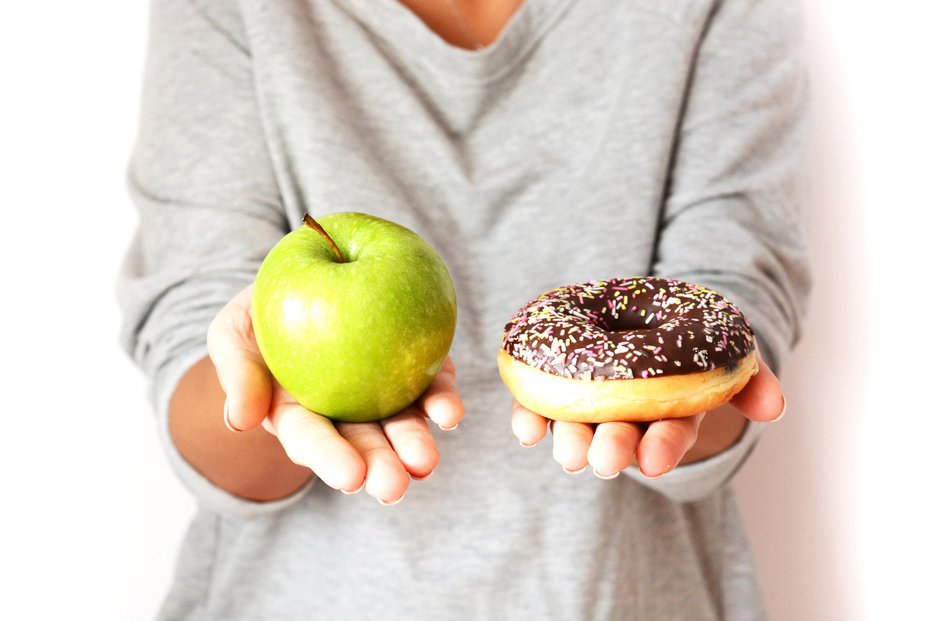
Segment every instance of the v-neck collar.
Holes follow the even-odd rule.
[[[571,4],[571,0],[524,0],[493,43],[476,51],[451,45],[431,29],[412,11],[396,0],[335,0],[379,40],[381,45],[406,60],[406,65],[422,68],[446,83],[459,85],[480,84],[496,80],[509,72],[525,55]]]

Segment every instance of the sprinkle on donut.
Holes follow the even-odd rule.
[[[660,278],[628,278],[591,282],[558,288],[543,294],[522,307],[505,327],[502,347],[512,357],[546,373],[574,379],[603,380],[633,379],[704,372],[723,367],[733,367],[754,349],[753,332],[745,317],[735,305],[714,291],[696,284]]]

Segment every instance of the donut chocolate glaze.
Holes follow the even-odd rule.
[[[588,422],[612,420],[642,420],[691,415],[719,406],[741,389],[758,369],[753,331],[741,311],[724,297],[703,286],[675,280],[655,278],[630,278],[591,282],[554,289],[529,302],[506,324],[498,362],[501,376],[520,404],[550,418]]]
[[[558,288],[543,294],[520,309],[505,327],[502,348],[513,357],[535,368],[552,374],[575,379],[630,379],[701,372],[734,365],[754,349],[753,330],[736,306],[720,295],[700,285],[660,278],[628,278],[591,282]]]

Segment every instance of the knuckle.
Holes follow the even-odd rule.
[[[223,328],[221,324],[222,320],[221,314],[217,314],[208,326],[207,335],[207,340],[208,350],[211,355],[215,355],[220,338],[222,338]]]
[[[402,439],[415,436],[420,436],[428,432],[428,424],[422,415],[411,412],[407,412],[382,422],[383,429],[388,436],[393,439],[397,438]]]
[[[393,445],[397,454],[404,454],[405,458],[422,457],[436,452],[432,443],[421,433],[404,433],[397,441],[393,441]]]
[[[370,430],[365,424],[351,423],[341,423],[336,426],[337,431],[347,440],[354,445],[361,445],[367,443],[370,434]]]
[[[207,340],[208,350],[213,355],[221,354],[225,347],[237,332],[237,330],[234,319],[230,314],[226,307],[216,315],[208,326],[207,335]]]
[[[393,449],[385,445],[375,445],[365,449],[364,453],[367,461],[383,461],[387,463],[394,463],[397,459],[397,454]]]
[[[456,368],[452,358],[448,356],[445,360],[443,364],[441,372],[445,372],[450,375],[452,379],[455,379],[456,373]]]

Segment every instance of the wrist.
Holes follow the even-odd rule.
[[[314,475],[310,470],[291,461],[276,438],[261,427],[241,433],[233,433],[224,425],[223,414],[224,394],[220,386],[212,363],[206,358],[194,364],[180,380],[170,401],[168,425],[172,441],[184,460],[215,486],[231,494],[249,500],[264,502],[286,498],[304,487]]]
[[[726,404],[707,413],[702,422],[696,442],[683,458],[681,465],[698,462],[712,457],[726,450],[738,442],[744,433],[748,422],[747,418],[731,405]]]

